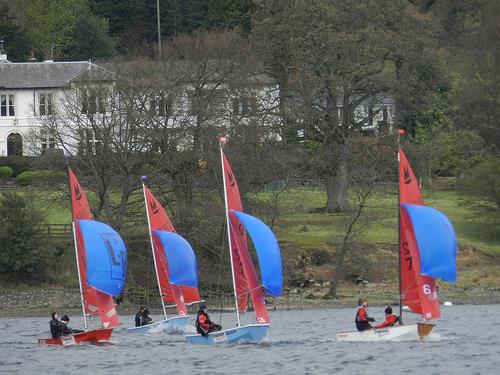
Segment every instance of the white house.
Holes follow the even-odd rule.
[[[48,134],[44,137],[37,139],[36,150],[27,147],[29,135],[39,126],[41,116],[50,116],[64,97],[63,93],[71,88],[73,84],[87,78],[86,72],[105,72],[101,79],[108,80],[110,72],[95,64],[86,61],[68,62],[55,62],[51,61],[37,62],[13,63],[8,61],[0,46],[0,156],[31,154],[35,151],[59,147],[54,138]],[[244,80],[241,84],[221,85],[217,90],[220,94],[220,98],[212,99],[213,113],[208,122],[227,129],[233,124],[247,124],[251,126],[258,124],[269,126],[275,131],[275,136],[280,139],[279,129],[280,119],[277,112],[279,97],[279,87],[263,75],[255,75],[248,80]],[[146,127],[151,122],[168,116],[168,123],[172,127],[196,124],[200,99],[192,88],[187,84],[175,98],[150,97],[145,105],[149,115]],[[395,103],[391,96],[378,95],[361,103],[357,109],[355,115],[358,121],[362,121],[364,130],[376,133],[382,123],[391,126],[393,122]],[[83,101],[81,110],[83,115],[106,111],[97,97],[90,97]],[[209,85],[204,88],[210,91],[213,88]],[[94,135],[92,141],[97,142]]]
[[[18,63],[13,63],[7,60],[7,55],[0,50],[0,156],[17,155],[27,154],[26,138],[33,128],[37,126],[35,119],[37,114],[41,116],[50,115],[53,110],[57,94],[69,87],[72,81],[89,69],[96,69],[96,65],[86,61],[70,62],[55,62],[51,61]],[[56,147],[54,140],[48,138],[41,141],[39,147],[43,149]]]

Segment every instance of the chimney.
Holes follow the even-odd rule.
[[[7,54],[5,49],[4,48],[4,41],[2,40],[0,40],[0,63],[3,62],[7,62]]]

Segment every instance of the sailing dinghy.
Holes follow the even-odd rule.
[[[127,333],[139,333],[143,334],[160,333],[179,334],[183,333],[188,320],[187,309],[187,304],[200,302],[197,286],[196,259],[192,248],[184,238],[177,234],[166,212],[160,203],[143,183],[143,188],[151,246],[164,315],[164,320],[147,325],[127,329]],[[173,304],[177,309],[178,316],[167,317],[166,303]]]
[[[59,345],[70,345],[82,343],[106,343],[119,322],[113,299],[113,296],[117,297],[123,289],[126,274],[127,256],[125,244],[119,234],[106,224],[93,220],[86,195],[69,166],[68,173],[71,201],[73,234],[84,323],[85,328],[84,332],[56,338],[39,339],[38,342],[42,344]],[[99,316],[101,328],[89,330],[86,314]]]
[[[222,146],[226,138],[220,137],[220,153],[222,169],[228,238],[237,322],[237,327],[216,332],[203,336],[199,334],[186,336],[187,342],[194,344],[202,344],[207,345],[219,343],[233,343],[240,342],[257,343],[265,337],[269,328],[269,316],[264,298],[264,292],[275,297],[280,296],[282,287],[282,268],[280,251],[276,238],[270,229],[261,220],[242,212],[242,205],[238,187],[232,171],[223,151]],[[250,295],[256,319],[254,323],[241,326],[240,313],[244,312]],[[262,282],[260,283],[251,257],[248,251],[246,235],[247,230],[252,240],[257,254]]]
[[[403,306],[407,306],[409,310],[422,316],[421,322],[358,332],[341,332],[337,334],[337,341],[379,341],[402,340],[424,340],[430,333],[435,326],[430,321],[440,317],[440,307],[435,282],[436,278],[449,282],[456,282],[456,257],[457,245],[456,236],[452,225],[446,216],[433,208],[425,207],[417,181],[403,150],[399,146],[398,150],[399,172],[399,256],[400,322],[403,322]]]

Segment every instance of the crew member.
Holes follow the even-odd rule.
[[[61,319],[62,327],[62,334],[63,336],[77,333],[81,333],[83,332],[82,330],[74,329],[70,328],[69,325],[70,317],[69,319],[68,315],[63,315]]]
[[[50,322],[50,331],[53,339],[58,338],[62,336],[63,334],[63,324],[59,321],[59,317],[57,313],[58,312],[52,312],[51,317],[53,318]]]
[[[143,313],[145,309],[145,306],[140,306],[140,308],[138,312],[136,313],[135,318],[135,326],[138,327],[142,325],[143,319]]]
[[[384,321],[374,327],[375,329],[379,328],[395,326],[394,325],[399,321],[399,317],[395,315],[392,313],[392,309],[391,307],[387,307],[384,311],[386,317]]]
[[[222,330],[222,326],[215,323],[211,322],[209,315],[207,313],[207,309],[206,305],[201,305],[198,310],[196,322],[196,328],[197,332],[203,336],[207,336],[209,332],[214,332]]]
[[[146,308],[144,308],[142,315],[142,320],[141,325],[147,325],[152,323],[152,319],[149,315],[149,310]]]
[[[358,308],[356,314],[355,320],[356,328],[360,331],[368,330],[373,328],[370,324],[370,322],[374,322],[375,320],[374,318],[368,317],[368,300],[364,298],[360,298],[358,301]]]

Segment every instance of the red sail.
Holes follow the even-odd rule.
[[[258,277],[248,250],[246,235],[246,231],[238,220],[233,214],[229,214],[232,255],[235,277],[235,286],[238,299],[238,307],[240,311],[245,311],[249,292],[253,305],[256,318],[259,323],[269,323],[269,317],[267,309],[265,305],[264,296]],[[227,207],[228,210],[242,211],[242,205],[238,186],[230,166],[222,150],[221,151],[223,162],[223,169],[225,176]]]
[[[400,278],[401,282],[400,291],[402,303],[410,308],[413,312],[423,315],[426,320],[434,319],[440,317],[440,311],[438,298],[434,279],[428,276],[420,275],[420,264],[417,244],[409,218],[404,210],[400,207]],[[418,205],[424,205],[418,184],[415,176],[402,149],[400,147],[399,152],[400,161],[399,166],[399,203],[406,203]]]
[[[86,195],[71,169],[68,166],[68,174],[72,213],[72,220],[74,224],[75,238],[75,246],[79,271],[79,276],[85,313],[99,316],[103,327],[109,328],[118,326],[119,322],[112,296],[101,292],[91,287],[86,284],[86,254],[82,236],[80,230],[76,221],[80,219],[85,220],[93,220],[92,216]]]
[[[152,243],[155,260],[156,270],[163,301],[167,303],[175,303],[179,314],[183,315],[187,314],[186,303],[200,301],[198,290],[195,288],[173,285],[170,284],[169,279],[168,263],[162,245],[155,236]],[[166,212],[160,203],[145,185],[144,190],[148,217],[149,217],[150,232],[154,230],[160,230],[175,233],[175,230]]]

